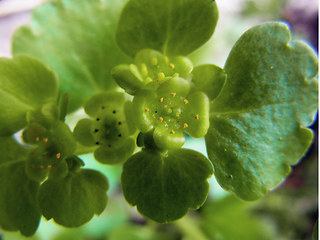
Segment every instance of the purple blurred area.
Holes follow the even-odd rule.
[[[313,1],[299,1],[305,4],[296,4],[296,2],[288,3],[283,10],[282,14],[283,19],[288,22],[291,26],[293,32],[297,35],[303,36],[315,48],[318,53],[318,31],[319,27],[318,22],[318,3]]]

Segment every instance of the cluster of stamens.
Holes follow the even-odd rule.
[[[41,142],[45,144],[47,144],[49,142],[49,138],[47,137],[42,138],[42,140],[39,136],[35,138],[35,141],[39,143],[41,143]],[[38,168],[39,170],[48,169],[48,170],[52,168],[52,165],[50,164],[46,165],[47,166],[43,165],[40,165]],[[61,153],[59,152],[57,153],[53,155],[55,155],[55,159],[57,160],[61,158]],[[35,169],[36,167],[36,165],[31,163],[30,168]],[[43,157],[48,156],[48,152],[44,152],[42,155]],[[31,155],[35,155],[36,153],[36,151],[34,150],[30,152]],[[37,157],[39,158],[42,156]]]
[[[166,128],[168,125],[167,121],[166,123],[166,118],[170,118],[172,121],[172,118],[176,119],[176,123],[182,128],[185,129],[189,127],[188,123],[184,122],[181,124],[179,120],[177,120],[180,116],[181,111],[182,111],[184,106],[188,104],[189,102],[188,100],[179,96],[174,92],[171,92],[168,97],[166,100],[166,97],[160,97],[159,96],[158,101],[160,104],[160,109],[154,111],[154,116],[159,124],[165,124]],[[176,104],[170,104],[171,101],[168,98],[177,98],[177,102],[174,103]],[[150,108],[145,106],[144,111],[149,114],[150,112]],[[177,132],[173,129],[170,129],[169,133],[171,134],[175,134]],[[195,114],[194,117],[195,120],[199,120],[199,114]],[[162,113],[159,117],[158,112]],[[177,109],[174,113],[173,109]]]
[[[169,61],[168,57],[164,56],[162,58],[162,64],[160,64],[158,58],[153,56],[150,60],[150,66],[149,64],[150,69],[149,70],[147,64],[144,63],[140,64],[140,70],[143,77],[147,84],[148,83],[155,81],[160,81],[166,78],[167,77],[179,77],[179,73],[175,72],[168,74],[170,75],[166,75],[167,72],[167,74],[176,68],[174,64],[173,63],[169,63]],[[154,76],[152,76],[151,72],[155,72],[153,71],[159,72]]]
[[[93,133],[96,135],[97,133],[102,132],[97,128],[95,128]],[[119,132],[117,135],[118,138],[121,138],[122,137],[122,133]],[[115,110],[113,110],[111,111],[113,115],[117,114],[117,111]],[[96,122],[98,122],[102,119],[99,117],[98,117],[96,118]],[[102,143],[100,141],[95,141],[97,142],[94,144],[99,145]],[[113,146],[111,145],[113,144],[109,143],[105,145],[108,146],[110,148]],[[122,125],[122,123],[123,122],[119,121],[117,123],[118,126]],[[101,106],[101,109],[103,110],[106,108],[103,106]],[[110,137],[108,136],[104,136],[105,139],[107,139]]]

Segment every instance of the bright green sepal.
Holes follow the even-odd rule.
[[[120,11],[125,1],[123,0],[93,0],[89,1],[67,0],[57,0],[44,4],[33,11],[32,16],[31,25],[20,27],[14,35],[12,44],[13,54],[22,53],[26,53],[39,59],[45,63],[59,75],[60,87],[60,91],[69,93],[70,99],[69,111],[73,111],[80,107],[92,94],[97,92],[101,89],[114,89],[116,86],[110,75],[110,70],[115,66],[121,63],[126,63],[130,61],[120,50],[117,45],[114,38],[114,34]]]
[[[125,90],[128,94],[135,95],[136,91],[142,88],[144,84],[142,78],[138,69],[137,66],[132,64],[128,65],[121,64],[113,68],[111,72],[112,77],[113,77],[119,86]]]
[[[121,141],[121,145],[111,146],[113,145],[105,146],[101,146],[95,150],[94,154],[94,158],[98,161],[103,164],[111,164],[109,165],[117,164],[121,163],[127,160],[132,154],[135,148],[135,141],[131,138],[127,138]]]
[[[226,75],[225,71],[221,68],[215,65],[211,64],[207,64],[203,65],[200,65],[195,67],[192,72],[192,82],[194,83],[194,87],[196,90],[204,92],[209,98],[211,102],[212,101],[218,96],[226,80]]]
[[[95,145],[95,140],[92,133],[93,127],[93,122],[95,122],[91,119],[82,119],[78,121],[73,131],[75,139],[81,144],[85,146],[91,146]]]
[[[105,92],[94,95],[85,103],[84,108],[86,113],[90,116],[94,117],[98,114],[103,110],[107,111],[108,110],[111,114],[114,110],[118,110],[111,107],[120,106],[124,103],[125,99],[124,93],[117,92],[113,91],[109,91],[111,92]]]
[[[124,8],[121,14],[116,34],[116,39],[120,47],[124,52],[133,57],[142,49],[151,48],[172,56],[183,55],[187,55],[195,50],[207,41],[213,33],[218,19],[218,9],[215,1],[209,0],[199,0],[195,1],[191,0],[176,1],[166,0],[161,1],[135,0],[130,0]]]
[[[202,92],[194,92],[188,95],[188,103],[187,103],[183,112],[181,116],[182,121],[187,124],[184,131],[194,138],[200,138],[205,136],[208,130],[209,126],[209,100],[207,96],[207,95]]]
[[[235,192],[241,199],[254,200],[262,197],[269,191],[281,183],[291,173],[290,165],[296,164],[303,156],[312,142],[313,134],[311,130],[304,128],[312,123],[317,107],[318,83],[316,78],[318,61],[315,52],[306,44],[299,41],[290,41],[290,32],[286,24],[280,23],[267,23],[248,30],[238,41],[233,48],[228,58],[225,68],[228,78],[221,92],[211,105],[210,126],[206,139],[208,155],[214,165],[216,177],[221,186],[227,190]]]
[[[64,178],[68,175],[69,171],[69,168],[67,163],[65,159],[61,160],[63,161],[60,161],[56,164],[54,164],[49,172],[48,177],[48,179],[53,180],[58,180]]]
[[[57,82],[54,73],[45,66],[39,61],[24,55],[17,55],[12,59],[0,58],[0,110],[1,108],[0,117],[0,135],[10,135],[23,128],[26,124],[26,113],[40,108],[42,103],[44,104],[52,100],[55,100],[57,96]]]
[[[61,152],[61,157],[69,157],[73,155],[76,149],[76,140],[75,140],[73,135],[68,126],[64,123],[60,121],[57,122],[57,123],[52,126],[51,131],[52,140],[54,141],[54,149],[55,147],[60,154]],[[51,140],[50,137],[49,140]]]
[[[36,196],[39,187],[38,183],[31,180],[25,175],[25,160],[28,153],[28,150],[19,145],[13,138],[9,137],[7,138],[0,138],[0,150],[1,154],[0,159],[0,216],[0,225],[2,229],[10,231],[19,231],[26,236],[31,236],[37,230],[41,215],[37,205]]]
[[[55,222],[66,227],[77,227],[87,222],[96,214],[98,215],[102,213],[106,206],[107,202],[107,197],[106,192],[108,189],[108,182],[104,175],[94,170],[80,170],[70,174],[65,178],[57,180],[48,180],[42,184],[39,190],[38,200],[41,211],[45,218],[49,220],[49,219],[53,218]]]
[[[184,145],[185,141],[185,137],[183,131],[180,129],[175,131],[169,129],[163,125],[160,125],[154,128],[153,137],[155,143],[158,148],[163,149],[175,149],[180,148]]]
[[[143,215],[151,219],[160,223],[165,223],[177,220],[187,214],[190,209],[197,209],[202,206],[206,199],[208,193],[209,187],[207,180],[213,173],[212,165],[208,159],[201,154],[192,150],[182,149],[177,150],[171,150],[164,154],[156,151],[144,150],[132,156],[124,165],[121,180],[122,190],[125,197],[129,204],[136,206],[139,212]]]

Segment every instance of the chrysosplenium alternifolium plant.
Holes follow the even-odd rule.
[[[104,0],[81,1],[77,0],[54,0],[34,10],[31,26],[18,29],[12,40],[13,59],[0,58],[0,122],[1,148],[0,167],[0,225],[3,230],[18,231],[27,236],[32,235],[37,229],[41,216],[68,227],[80,226],[105,209],[107,201],[108,180],[99,171],[83,168],[85,164],[78,155],[89,152],[101,164],[123,164],[121,179],[122,192],[128,203],[136,207],[141,214],[160,223],[175,221],[187,214],[190,209],[197,209],[205,203],[209,188],[207,180],[213,173],[221,186],[244,200],[257,200],[281,183],[290,174],[290,166],[296,163],[308,149],[313,139],[313,132],[307,128],[313,121],[317,108],[317,56],[305,42],[291,40],[288,26],[280,22],[272,22],[253,27],[243,34],[233,47],[223,69],[213,64],[196,65],[188,58],[189,54],[203,45],[213,34],[218,18],[217,2],[209,0],[130,0],[123,6],[124,1]],[[196,138],[205,138],[209,158],[196,151],[182,148],[187,135]],[[65,121],[65,116],[80,107],[84,107],[87,117],[79,120],[72,133]],[[15,140],[12,135],[22,129],[22,144]]]

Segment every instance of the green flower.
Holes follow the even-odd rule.
[[[169,77],[178,77],[189,78],[192,70],[193,66],[191,62],[188,58],[180,56],[176,57],[170,58],[164,55],[157,51],[149,49],[145,49],[137,53],[134,60],[135,64],[125,65],[124,64],[116,66],[112,71],[112,75],[115,80],[118,84],[121,87],[128,93],[132,95],[136,94],[138,90],[143,89],[155,89]]]
[[[157,146],[162,149],[181,148],[185,141],[184,133],[186,133],[193,137],[198,138],[204,137],[209,127],[209,102],[208,98],[203,92],[191,90],[189,81],[179,77],[172,77],[163,82],[155,91],[143,89],[136,94],[133,101],[133,110],[137,126],[140,131],[144,133],[154,129],[153,136],[154,140]]]
[[[123,93],[115,92],[110,92],[108,93],[101,93],[94,96],[88,100],[84,107],[86,112],[91,118],[81,119],[77,124],[74,130],[75,137],[83,146],[98,146],[94,152],[94,156],[97,161],[107,164],[116,164],[125,161],[133,153],[135,146],[134,139],[130,137],[135,131],[132,125],[128,125],[127,117],[129,114],[125,112],[130,110],[130,102],[125,102],[125,97]]]
[[[28,125],[23,129],[22,136],[23,141],[33,147],[30,151],[25,168],[27,176],[33,180],[40,182],[44,180],[47,177],[56,179],[65,177],[69,173],[67,162],[66,164],[66,159],[70,157],[74,154],[76,147],[76,143],[71,132],[68,127],[64,122],[58,120],[58,110],[56,106],[52,104],[45,104],[40,110],[29,112],[27,116]]]

